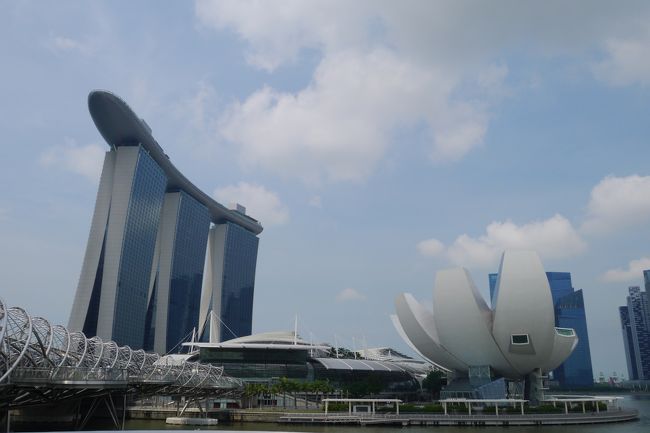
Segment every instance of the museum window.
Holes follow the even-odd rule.
[[[529,338],[528,334],[512,334],[511,336],[511,340],[512,344],[517,345],[524,345],[529,344]]]

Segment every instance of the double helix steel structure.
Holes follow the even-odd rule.
[[[221,398],[240,395],[243,389],[241,381],[224,375],[222,367],[187,361],[180,355],[162,356],[118,345],[112,341],[103,341],[98,337],[89,338],[79,332],[71,332],[61,325],[52,325],[43,317],[32,317],[21,307],[10,307],[0,298],[0,409],[47,403],[64,399],[93,397],[109,393],[149,395],[183,396],[192,398],[203,397]]]

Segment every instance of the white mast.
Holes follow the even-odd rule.
[[[339,350],[338,345],[337,336],[338,335],[334,334],[335,340],[335,349],[336,357],[338,360],[339,356]]]
[[[298,317],[297,312],[295,316],[294,327],[294,335],[293,344],[296,345],[297,343],[297,337],[298,321]]]
[[[219,337],[218,336],[218,329],[216,319],[216,314],[212,309],[209,314],[209,339],[208,339],[210,343],[214,343],[218,342]]]

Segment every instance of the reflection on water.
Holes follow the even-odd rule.
[[[499,432],[503,433],[506,428],[508,432],[553,433],[567,432],[572,433],[627,433],[650,432],[650,395],[627,395],[622,405],[639,410],[640,420],[635,422],[594,425],[564,426],[549,426],[537,427],[533,426],[503,427],[474,427],[466,426],[460,427],[440,426],[434,427],[430,426],[426,427],[413,426],[404,428],[391,426],[363,426],[333,426],[311,425],[296,425],[265,423],[236,423],[200,428],[202,429],[226,431],[257,431],[280,432],[308,432],[341,433],[348,432],[352,430],[360,430],[364,433],[391,433],[395,432],[406,433],[439,433],[480,432],[484,433]],[[168,426],[162,421],[127,420],[126,430],[189,430],[184,426]]]

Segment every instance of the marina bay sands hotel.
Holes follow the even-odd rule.
[[[95,336],[137,349],[142,348],[162,353],[170,352],[196,328],[202,340],[220,341],[251,334],[254,286],[259,234],[262,230],[261,223],[246,215],[245,207],[238,205],[230,209],[215,201],[193,184],[176,169],[155,139],[149,126],[133,112],[125,102],[109,92],[93,91],[88,100],[90,114],[99,131],[110,147],[105,157],[87,246],[69,323],[70,330],[82,331],[89,337]]]

